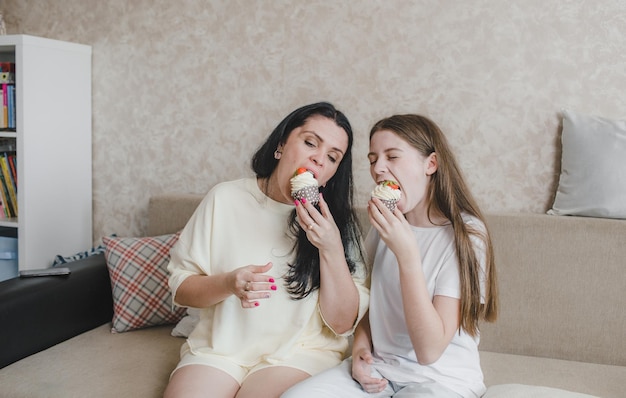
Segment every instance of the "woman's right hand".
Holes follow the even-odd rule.
[[[257,300],[271,298],[271,292],[277,290],[277,286],[272,276],[266,274],[274,265],[270,262],[264,265],[249,265],[238,268],[232,271],[214,275],[198,274],[187,277],[180,285],[176,291],[175,301],[176,305],[199,308],[205,308],[213,306],[234,295],[240,299],[243,308],[255,308],[261,303]]]
[[[270,262],[264,265],[249,265],[231,271],[226,279],[227,286],[231,293],[239,298],[243,308],[254,308],[260,305],[259,299],[267,299],[271,297],[271,291],[277,290],[277,286],[273,277],[265,275],[274,265]]]
[[[373,377],[371,375],[371,365],[373,362],[373,357],[371,351],[365,348],[353,353],[352,360],[352,377],[360,384],[364,391],[371,394],[380,392],[384,390],[389,382],[386,379]]]

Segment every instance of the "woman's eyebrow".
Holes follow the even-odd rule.
[[[304,130],[303,132],[312,134],[321,142],[325,142],[324,139],[315,132],[314,131]],[[340,149],[336,147],[332,147],[331,149],[338,152],[343,156],[344,154],[343,150]]]

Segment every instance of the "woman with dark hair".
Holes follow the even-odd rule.
[[[183,230],[171,253],[169,282],[176,305],[200,308],[200,320],[181,349],[181,360],[173,372],[165,393],[166,397],[210,396],[215,397],[278,397],[291,385],[341,362],[348,347],[347,339],[367,309],[369,295],[357,221],[353,208],[352,159],[352,129],[346,117],[331,104],[323,102],[301,107],[290,114],[277,126],[253,157],[251,166],[257,176],[218,184],[208,193]],[[305,200],[293,200],[289,181],[297,168],[305,168],[313,172],[321,188],[318,207]]]

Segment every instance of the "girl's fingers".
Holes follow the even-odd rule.
[[[370,222],[374,225],[378,227],[376,228],[380,230],[381,224],[384,220],[385,222],[385,218],[381,212],[380,209],[374,199],[369,201],[368,211],[369,211]]]

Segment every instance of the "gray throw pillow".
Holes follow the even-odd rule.
[[[613,120],[601,117],[584,115],[567,110],[563,110],[563,117],[561,173],[554,202],[547,214],[586,216],[593,217],[626,219],[626,120]]]

